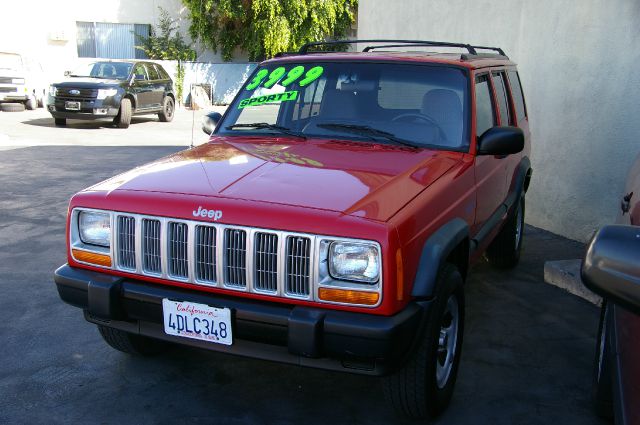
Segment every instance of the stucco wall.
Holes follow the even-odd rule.
[[[601,225],[613,222],[618,211],[627,173],[635,157],[640,151],[640,72],[636,69],[640,59],[640,1],[632,0],[512,0],[507,2],[494,0],[473,1],[463,0],[407,0],[400,2],[387,2],[379,0],[359,0],[358,38],[397,38],[451,41],[503,47],[509,56],[518,63],[528,108],[533,137],[532,158],[534,175],[527,198],[527,221],[531,224],[571,238],[584,241]]]
[[[76,33],[76,21],[157,25],[160,15],[159,6],[168,11],[177,22],[179,30],[188,42],[187,30],[189,26],[188,12],[179,0],[68,0],[60,1],[38,0],[21,0],[17,1],[3,1],[0,30],[0,51],[8,51],[31,55],[40,61],[49,75],[63,75],[65,70],[73,69],[78,61]],[[199,54],[197,62],[222,62],[221,56],[194,44],[195,49]],[[239,54],[233,58],[240,62],[246,62],[247,57]],[[63,40],[54,40],[61,35]]]
[[[46,83],[53,83],[63,80],[65,71],[75,69],[81,64],[96,59],[90,58],[77,58],[76,21],[140,24],[157,25],[160,15],[159,6],[168,11],[172,17],[177,20],[179,30],[183,35],[186,41],[190,40],[187,33],[190,22],[187,11],[180,0],[124,0],[120,1],[88,0],[69,0],[59,1],[37,0],[22,0],[3,2],[0,30],[0,51],[16,52],[39,61],[44,69]],[[214,102],[229,102],[255,65],[247,63],[247,58],[240,53],[236,54],[234,63],[224,63],[219,55],[202,48],[197,44],[193,45],[198,54],[197,62],[186,64],[185,81],[185,101],[191,84],[211,84],[214,89]],[[166,69],[175,80],[175,61],[161,61]]]

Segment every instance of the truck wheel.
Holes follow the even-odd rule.
[[[21,103],[4,103],[0,104],[0,110],[4,112],[21,112],[25,110],[25,105]]]
[[[486,252],[486,256],[492,266],[505,269],[514,267],[518,264],[520,256],[524,234],[525,199],[522,197],[520,202],[516,209],[508,219],[501,230],[488,247]]]
[[[131,121],[132,113],[132,108],[130,99],[124,98],[121,102],[119,112],[114,121],[117,127],[125,129],[129,127]]]
[[[610,329],[612,310],[609,303],[604,301],[602,306],[599,324],[596,347],[594,366],[592,390],[592,397],[595,410],[600,417],[611,419],[613,416],[613,405],[612,382],[610,335],[611,335]]]
[[[385,397],[397,412],[413,419],[434,418],[446,409],[451,399],[457,375],[461,351],[464,325],[464,301],[463,280],[458,268],[447,262],[439,273],[437,285],[437,292],[425,323],[423,332],[412,356],[398,372],[383,379]]]
[[[36,98],[34,97],[36,96],[30,96],[26,102],[25,103],[26,108],[29,110],[33,110],[37,109],[38,103]]]
[[[163,103],[163,110],[158,115],[160,122],[168,122],[172,121],[174,115],[175,109],[174,101],[170,96],[166,96]]]
[[[64,118],[54,118],[55,126],[59,126],[61,127],[66,126],[66,119]]]
[[[167,345],[165,342],[142,336],[133,334],[120,330],[98,325],[99,332],[106,343],[116,350],[129,354],[135,355],[148,356],[158,354],[164,351]]]

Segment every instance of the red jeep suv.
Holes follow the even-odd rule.
[[[369,45],[361,52],[319,52],[319,47],[355,41],[310,43],[295,54],[282,54],[257,66],[223,116],[211,113],[208,125],[212,133],[207,144],[154,161],[79,192],[70,200],[67,228],[68,263],[54,273],[61,299],[83,310],[86,320],[97,325],[105,341],[116,349],[133,354],[154,354],[169,342],[239,355],[337,371],[384,376],[384,390],[393,406],[410,417],[434,417],[444,409],[451,398],[459,364],[464,326],[464,283],[471,263],[484,255],[499,268],[516,266],[522,246],[526,191],[531,177],[529,129],[524,99],[516,67],[500,49],[441,42],[390,40],[361,40]],[[417,52],[416,48],[455,48],[465,53]]]

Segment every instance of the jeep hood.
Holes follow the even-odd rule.
[[[114,191],[136,191],[185,194],[263,202],[332,211],[385,222],[407,203],[462,159],[463,154],[459,153],[379,144],[316,139],[307,140],[251,137],[212,137],[209,143],[183,151],[142,166],[86,189],[86,191],[107,191],[107,196]]]

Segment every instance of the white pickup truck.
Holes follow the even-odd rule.
[[[16,53],[0,52],[0,105],[3,110],[23,110],[25,105],[27,109],[32,110],[42,106],[46,97],[46,90],[47,86],[41,65],[36,61]]]

